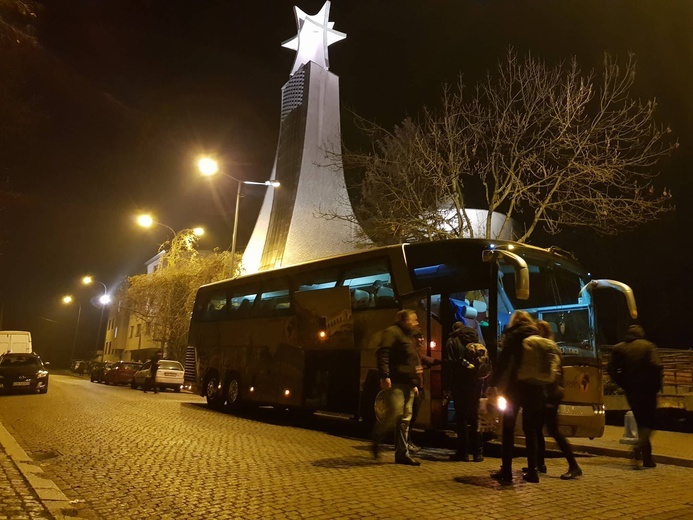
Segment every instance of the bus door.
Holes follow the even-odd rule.
[[[430,288],[425,288],[399,297],[399,301],[403,309],[410,309],[416,311],[419,323],[421,334],[419,342],[419,355],[440,359],[440,345],[433,337],[431,315],[431,297]],[[441,379],[439,366],[432,369],[423,369],[422,377],[423,383],[423,395],[420,402],[420,407],[415,424],[420,427],[429,428],[441,426],[444,416],[443,412]]]
[[[302,379],[302,405],[308,408],[353,414],[357,414],[359,399],[360,353],[355,347],[350,292],[348,287],[336,287],[328,289],[298,292],[294,293],[296,314],[297,344],[304,354],[304,361]]]

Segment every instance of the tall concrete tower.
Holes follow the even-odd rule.
[[[345,38],[346,34],[333,30],[334,22],[328,22],[330,5],[329,0],[316,15],[308,15],[294,6],[299,34],[282,45],[297,52],[289,80],[282,88],[281,118],[278,145],[271,180],[279,181],[281,185],[278,189],[267,191],[258,219],[243,257],[243,269],[248,273],[301,263],[315,259],[354,251],[353,239],[355,231],[352,224],[342,219],[325,219],[321,214],[348,214],[352,212],[345,183],[341,155],[339,99],[339,78],[329,71],[327,46]]]

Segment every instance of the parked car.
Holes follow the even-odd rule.
[[[85,363],[85,361],[77,359],[73,360],[72,360],[70,369],[71,371],[76,373],[78,371],[78,367],[84,363]]]
[[[112,363],[108,369],[104,373],[103,380],[106,384],[123,385],[130,384],[136,371],[143,365],[140,363],[135,362],[117,361],[119,362]]]
[[[104,375],[106,371],[111,364],[110,362],[93,362],[91,366],[90,375],[90,381],[93,382],[99,382],[99,383],[104,381]]]
[[[0,390],[5,392],[16,391],[28,391],[32,392],[47,393],[48,387],[49,375],[47,369],[49,363],[43,363],[38,355],[34,353],[7,353],[0,356]]]
[[[160,360],[155,382],[155,385],[161,390],[168,388],[172,389],[176,392],[180,392],[184,384],[184,369],[180,362],[173,360]],[[150,374],[151,361],[147,361],[134,375],[131,382],[131,388],[136,389],[143,386],[145,380]]]

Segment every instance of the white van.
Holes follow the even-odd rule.
[[[26,331],[15,331],[8,330],[4,331],[0,331],[0,355],[7,352],[20,353],[32,353],[32,341],[30,332]]]

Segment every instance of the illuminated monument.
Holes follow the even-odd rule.
[[[244,271],[248,273],[280,267],[353,251],[354,226],[342,219],[325,219],[319,214],[344,214],[352,208],[344,204],[348,199],[341,158],[339,99],[339,81],[337,76],[328,71],[328,46],[345,38],[346,34],[333,30],[334,22],[328,22],[330,5],[329,0],[316,15],[308,15],[294,6],[299,33],[282,45],[297,52],[289,80],[282,88],[281,120],[278,144],[271,179],[281,182],[281,188],[267,191],[257,222],[243,257]]]

